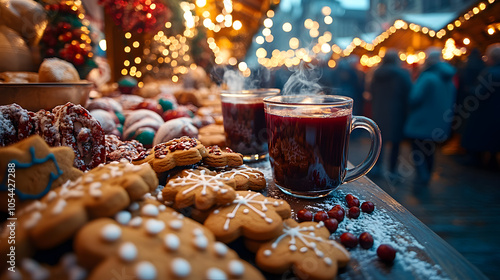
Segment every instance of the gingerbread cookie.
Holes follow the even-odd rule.
[[[202,160],[205,164],[211,167],[227,167],[225,166],[234,167],[241,166],[243,163],[243,157],[240,153],[236,153],[229,148],[221,149],[219,146],[216,145],[212,146],[206,147],[207,151],[207,156]]]
[[[154,190],[158,184],[157,176],[148,164],[137,166],[126,162],[115,162],[100,166],[86,173],[74,181],[68,181],[58,188],[48,192],[45,196],[21,209],[17,209],[16,244],[16,259],[26,257],[36,249],[48,249],[60,244],[72,237],[85,223],[92,219],[112,216],[129,205],[131,201],[140,200],[145,194]],[[0,238],[0,252],[5,255],[9,249],[6,236],[10,233],[4,224]],[[26,248],[25,252],[20,248]]]
[[[71,253],[67,253],[61,257],[59,263],[53,266],[45,264],[42,264],[31,258],[26,258],[21,261],[19,267],[16,267],[14,271],[9,270],[5,270],[3,274],[0,276],[0,280],[25,279],[57,279],[61,280],[65,279],[80,280],[84,280],[88,274],[86,270],[79,266],[75,255]]]
[[[228,205],[220,206],[210,214],[204,223],[214,234],[217,239],[225,243],[231,242],[242,236],[256,240],[268,240],[277,236],[281,233],[283,226],[283,219],[289,218],[291,214],[291,209],[289,204],[283,200],[266,197],[259,193],[250,191],[237,191],[237,197]]]
[[[68,147],[60,147],[50,148],[40,136],[35,135],[9,146],[0,148],[0,198],[6,202],[14,199],[21,201],[37,199],[42,197],[52,189],[58,187],[68,180],[73,180],[81,176],[84,173],[73,167],[74,154],[72,149]],[[6,211],[8,204],[3,202],[0,210]],[[12,206],[17,204],[12,200]]]
[[[221,173],[220,172],[220,177],[229,179],[228,184],[232,186],[235,190],[249,190],[258,191],[263,190],[266,186],[266,181],[263,173],[256,169],[244,165]]]
[[[206,169],[190,169],[182,172],[180,177],[172,179],[168,182],[162,192],[162,198],[167,202],[171,202],[175,208],[182,208],[194,205],[196,209],[206,210],[215,205],[219,205],[232,202],[235,198],[236,194],[233,188],[225,183],[229,180],[219,177],[217,174]]]
[[[177,166],[184,166],[196,164],[202,160],[202,158],[206,156],[207,152],[204,146],[196,138],[192,138],[185,136],[173,139],[167,142],[156,145],[153,148],[154,157],[152,160],[152,165],[154,170],[159,173],[170,170]]]
[[[212,233],[201,225],[164,206],[156,206],[152,204],[145,204],[139,211],[139,215],[134,217],[130,212],[127,216],[125,211],[121,212],[123,217],[116,221],[108,218],[98,219],[86,225],[78,234],[75,240],[75,250],[79,261],[85,267],[92,270],[88,279],[112,279],[118,276],[129,279],[264,279],[258,270],[239,258],[237,254],[225,245],[216,241]]]
[[[206,146],[208,146],[217,145],[221,147],[225,147],[226,145],[226,140],[224,132],[224,126],[221,124],[217,124],[213,123],[202,127],[199,130],[199,140]]]
[[[258,250],[256,256],[256,265],[263,270],[271,273],[282,274],[291,268],[299,279],[334,279],[337,273],[338,268],[346,266],[350,259],[349,252],[340,244],[335,241],[329,239],[330,233],[325,227],[322,222],[308,222],[298,223],[292,219],[285,220],[284,225],[281,235],[270,241],[263,244]]]

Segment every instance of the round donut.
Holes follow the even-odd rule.
[[[14,104],[0,106],[0,145],[5,146],[16,143],[17,142],[28,137],[29,136],[36,133],[38,127],[35,115],[34,113],[29,111],[14,103]]]
[[[80,105],[69,103],[55,107],[52,111],[55,116],[55,121],[54,125],[59,128],[61,140],[61,145],[72,147],[75,153],[75,166],[81,170],[86,171],[96,167],[100,164],[105,162],[106,153],[105,146],[105,139],[103,130],[98,121],[90,115],[88,111]]]

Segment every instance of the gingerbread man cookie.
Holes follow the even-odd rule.
[[[185,136],[173,139],[167,142],[155,145],[152,152],[154,156],[151,161],[154,170],[158,173],[164,172],[172,169],[178,166],[184,166],[196,164],[202,160],[202,158],[206,156],[207,152],[205,148],[198,139]]]
[[[232,186],[235,190],[249,190],[258,191],[263,190],[266,186],[266,181],[263,173],[256,169],[249,167],[245,165],[220,173],[220,177],[229,179],[228,184]]]
[[[229,148],[221,149],[219,146],[216,145],[212,146],[206,147],[207,151],[207,156],[202,160],[205,164],[211,167],[227,167],[225,166],[234,167],[241,166],[243,163],[243,157],[240,153],[236,153]]]
[[[107,165],[100,166],[86,173],[74,181],[68,181],[58,188],[48,192],[45,196],[21,209],[17,210],[16,217],[16,258],[20,260],[24,257],[28,256],[36,249],[49,249],[60,244],[69,239],[88,221],[96,218],[113,216],[118,212],[128,206],[130,202],[142,199],[145,194],[154,190],[158,184],[157,176],[148,164],[138,166],[125,162],[114,162]],[[7,254],[10,246],[7,240],[9,232],[6,226],[2,226],[0,237],[0,253]]]
[[[289,218],[291,214],[291,209],[289,204],[283,200],[266,197],[259,193],[250,191],[237,191],[237,197],[228,205],[220,206],[211,213],[203,224],[213,232],[217,239],[225,243],[231,242],[242,236],[256,240],[268,240],[273,238],[281,233],[283,226],[283,219]]]
[[[216,241],[212,233],[201,225],[162,205],[163,207],[150,204],[145,204],[140,210],[139,216],[125,215],[126,211],[119,212],[124,216],[116,220],[106,218],[98,219],[86,225],[78,234],[75,240],[75,249],[78,259],[83,266],[91,270],[89,279],[111,279],[120,276],[127,279],[264,279],[257,269],[240,259],[236,253],[225,245]]]
[[[68,180],[73,180],[81,176],[84,173],[73,167],[74,153],[72,149],[68,147],[62,147],[50,148],[40,136],[34,135],[10,146],[0,148],[0,195],[1,201],[12,203],[14,206],[8,208],[15,208],[16,201],[21,201],[37,199],[42,197],[52,189],[58,187]],[[1,210],[6,211],[8,207],[8,203],[2,203]]]
[[[214,172],[204,169],[190,169],[182,172],[180,177],[172,179],[168,182],[162,192],[163,199],[167,202],[172,202],[175,208],[182,208],[194,205],[196,209],[206,210],[215,205],[219,205],[232,202],[235,198],[236,194],[233,188],[227,184],[227,179],[221,178]]]
[[[272,240],[261,245],[256,254],[256,265],[263,270],[271,273],[282,274],[291,268],[299,279],[334,279],[337,273],[338,268],[346,266],[350,259],[349,252],[340,244],[333,240],[329,239],[330,233],[325,227],[322,222],[308,222],[298,223],[292,219],[284,220],[284,225],[281,235]]]

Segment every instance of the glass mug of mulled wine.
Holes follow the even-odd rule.
[[[260,160],[266,158],[268,153],[268,144],[263,99],[266,97],[276,96],[280,93],[280,89],[250,89],[248,90],[227,90],[221,91],[221,96],[223,120],[227,146],[234,151],[242,154],[244,162],[251,162]]]
[[[381,145],[381,135],[378,126],[369,118],[358,116],[352,116],[353,100],[348,97],[336,95],[316,95],[312,96],[296,95],[294,96],[278,96],[265,98],[264,102],[268,132],[269,158],[271,164],[274,182],[282,191],[290,195],[305,198],[314,198],[326,196],[342,184],[355,180],[366,174],[374,165],[380,153]],[[352,169],[347,169],[349,139],[351,131],[357,128],[361,128],[366,130],[370,133],[371,145],[368,155],[364,161]]]

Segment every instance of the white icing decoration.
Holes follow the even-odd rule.
[[[240,175],[250,179],[250,175],[252,175],[256,178],[260,178],[259,177],[260,174],[256,172],[258,170],[250,168],[246,166],[242,166],[242,167],[237,168],[221,174],[223,176],[228,174],[232,174],[228,177],[225,177],[229,179],[234,179],[236,175]]]
[[[217,241],[214,245],[214,249],[217,255],[217,256],[222,257],[226,256],[227,252],[228,252],[228,248],[227,247],[224,243]]]
[[[121,171],[119,166],[115,166],[107,165],[111,178],[114,178],[123,176],[123,171]]]
[[[191,266],[187,260],[180,258],[176,258],[172,261],[171,266],[172,271],[176,277],[186,277],[190,275],[191,271]]]
[[[166,211],[167,209],[168,208],[164,205],[159,205],[158,208],[159,211],[162,212]]]
[[[332,262],[331,258],[327,257],[325,258],[324,259],[325,263],[329,266],[333,265],[332,264]]]
[[[232,276],[241,276],[243,275],[245,271],[245,267],[242,262],[241,262],[237,260],[231,260],[229,264],[229,271]]]
[[[110,179],[110,175],[106,173],[101,175],[101,180],[106,180]]]
[[[25,270],[31,277],[31,279],[36,280],[40,280],[49,279],[50,273],[48,270],[32,259],[26,258],[21,261],[21,265],[24,271]]]
[[[135,271],[136,277],[140,280],[151,280],[156,279],[157,275],[157,272],[155,266],[151,263],[147,261],[142,261],[135,266]]]
[[[218,214],[220,211],[221,210],[217,209],[213,211],[214,214]]]
[[[270,256],[272,254],[271,250],[264,250],[263,254],[265,255],[263,256]]]
[[[164,243],[168,250],[173,251],[177,251],[180,246],[180,240],[177,235],[170,233],[168,234],[166,234],[164,238]]]
[[[292,243],[289,247],[290,251],[292,251],[293,252],[297,250],[297,246],[293,244]]]
[[[87,278],[87,271],[84,269],[78,266],[74,266],[69,269],[69,271],[67,271],[69,280],[83,280]]]
[[[184,177],[177,178],[168,182],[167,186],[175,188],[184,186],[191,185],[188,189],[183,190],[182,194],[186,194],[201,188],[201,195],[207,195],[207,188],[209,188],[215,192],[225,193],[229,190],[220,182],[221,178],[217,176],[213,176],[208,174],[205,174],[205,170],[201,170],[199,175],[192,172],[188,172],[188,176]]]
[[[47,201],[49,202],[53,200],[53,199],[57,197],[57,193],[55,191],[51,191],[47,194],[46,198],[47,196]]]
[[[101,231],[101,236],[105,241],[112,242],[118,240],[121,236],[121,231],[120,227],[114,224],[109,224],[105,226],[104,226]]]
[[[307,252],[308,250],[308,248],[306,247],[302,247],[302,249],[301,247],[299,251],[303,253]]]
[[[29,219],[24,222],[24,227],[25,229],[29,229],[35,226],[41,218],[42,217],[41,213],[37,211],[38,212],[33,212]]]
[[[142,215],[147,216],[154,217],[158,216],[159,212],[158,207],[152,204],[147,204],[142,208],[141,213]]]
[[[130,221],[132,217],[131,213],[127,211],[119,211],[115,216],[115,220],[119,223],[123,225],[127,225]]]
[[[227,278],[227,276],[224,271],[221,270],[217,268],[211,268],[207,270],[206,279],[209,280],[226,280]]]
[[[193,242],[196,247],[201,250],[205,250],[207,248],[208,244],[208,240],[206,236],[202,235],[197,235],[199,236],[196,236]]]
[[[146,230],[148,233],[153,235],[157,234],[162,231],[165,227],[165,223],[163,221],[154,219],[150,219],[148,220],[147,221],[145,225],[146,229]]]
[[[204,234],[203,230],[199,228],[195,228],[193,231],[193,234],[196,236],[204,235]]]
[[[140,206],[137,202],[134,202],[130,204],[129,209],[130,211],[134,211],[138,210]]]
[[[172,229],[176,230],[180,230],[182,227],[183,226],[183,222],[180,220],[172,220],[174,221],[170,221],[169,226]]]
[[[53,206],[52,213],[55,215],[60,214],[63,210],[67,204],[66,200],[62,199],[59,199],[54,207]]]
[[[102,194],[102,190],[100,190],[100,189],[102,185],[100,182],[94,182],[89,185],[89,192],[91,196],[96,197],[100,197]]]
[[[126,242],[122,244],[119,249],[119,255],[122,260],[126,262],[131,262],[135,260],[137,256],[137,249],[135,245],[131,242]]]
[[[163,195],[161,191],[159,191],[157,195],[157,200],[160,201],[164,201]],[[162,205],[160,206],[164,206],[166,205]]]
[[[129,226],[134,227],[139,227],[142,223],[142,218],[140,217],[135,217],[131,219],[129,223]]]
[[[244,209],[243,212],[244,214],[248,214],[250,212],[249,209]]]
[[[234,208],[232,212],[226,215],[226,220],[223,227],[224,231],[229,229],[230,220],[235,217],[236,214],[240,207],[247,207],[243,209],[248,209],[254,212],[262,218],[268,223],[272,223],[273,221],[272,219],[267,217],[265,213],[264,213],[267,209],[266,205],[273,204],[266,199],[262,201],[254,198],[261,196],[263,196],[259,193],[255,193],[249,192],[244,196],[238,195],[233,201]],[[252,204],[260,205],[260,210],[255,207]]]
[[[94,181],[94,178],[91,176],[89,175],[84,177],[86,178],[82,181],[85,183],[90,183]]]

